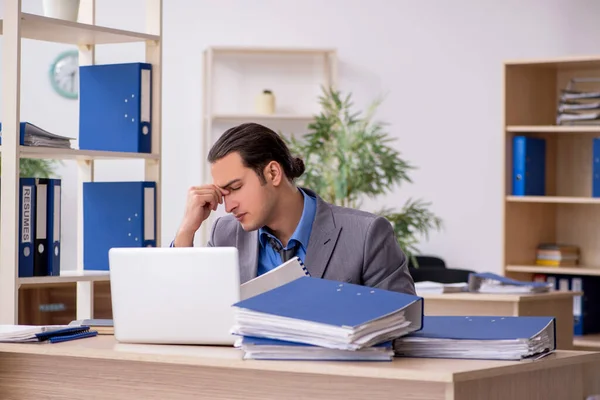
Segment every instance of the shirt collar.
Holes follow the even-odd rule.
[[[311,197],[300,188],[299,189],[303,195],[304,201],[302,214],[299,222],[289,241],[290,243],[294,240],[298,242],[306,249],[308,244],[316,211],[316,200]],[[259,240],[262,247],[265,247],[269,236],[274,237],[274,236],[266,226],[259,229]]]

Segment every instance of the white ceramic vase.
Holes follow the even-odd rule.
[[[263,92],[258,95],[256,99],[256,113],[264,115],[269,115],[274,114],[275,110],[275,98],[271,90],[263,90]]]
[[[77,22],[80,2],[80,0],[43,0],[43,11],[45,16],[48,17],[66,20],[70,21]]]

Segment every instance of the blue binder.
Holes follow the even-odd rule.
[[[83,182],[83,193],[84,269],[109,271],[108,252],[112,247],[156,247],[156,242],[156,182]]]
[[[514,136],[513,142],[512,194],[516,196],[544,196],[546,191],[545,184],[546,175],[545,171],[546,167],[546,144],[545,139],[522,136]]]
[[[91,150],[151,153],[151,140],[152,134],[151,121],[152,117],[151,112],[152,106],[151,63],[123,63],[118,64],[80,66],[80,89],[79,102],[80,106],[79,149]]]
[[[36,205],[36,183],[35,178],[20,178],[19,185],[19,211],[19,260],[18,273],[19,277],[30,277],[34,276],[34,243],[35,227]]]
[[[419,337],[435,339],[480,340],[500,340],[531,339],[539,334],[550,325],[554,336],[555,332],[554,317],[550,316],[439,316],[424,316],[422,329],[409,335],[411,337]]]
[[[394,343],[395,356],[460,359],[520,360],[527,359],[538,359],[556,350],[556,322],[554,317],[549,316],[424,316],[423,329],[397,339]]]
[[[592,168],[592,197],[600,197],[600,138],[593,138],[592,153],[593,157]]]
[[[422,297],[386,290],[308,276],[305,276],[232,305],[242,310],[242,314],[252,313],[253,317],[238,317],[232,332],[239,335],[259,337],[317,345],[324,347],[354,350],[374,345],[422,328],[423,302]],[[402,314],[409,323],[408,327],[402,324],[397,318]],[[364,332],[372,327],[372,335],[368,340]],[[297,322],[293,327],[284,322],[290,320]],[[276,325],[276,320],[282,324]]]
[[[60,276],[61,245],[60,247],[61,238],[61,179],[54,179],[48,179],[47,204],[47,240],[49,248],[47,254],[48,258],[47,265],[47,276]]]
[[[49,254],[51,250],[50,242],[48,240],[49,225],[48,224],[48,195],[50,180],[49,178],[36,178],[36,222],[35,229],[34,252],[34,276],[47,276],[49,269]]]

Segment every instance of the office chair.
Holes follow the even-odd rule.
[[[409,271],[415,282],[428,281],[443,283],[461,283],[463,282],[468,283],[469,274],[475,271],[460,269],[453,269],[434,267],[420,267],[418,268],[409,268]]]

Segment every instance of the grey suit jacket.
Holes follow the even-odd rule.
[[[311,276],[327,279],[358,284],[411,294],[415,294],[414,282],[408,270],[408,260],[395,238],[391,225],[387,219],[363,211],[341,207],[327,203],[309,189],[302,188],[309,194],[317,197],[317,207],[304,263]],[[238,249],[240,261],[240,279],[243,283],[257,276],[259,243],[257,231],[246,232],[232,215],[227,215],[216,219],[211,229],[208,246],[232,246]]]

